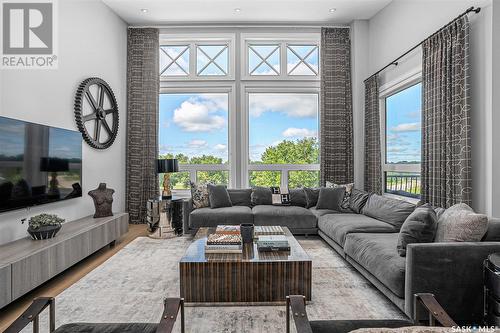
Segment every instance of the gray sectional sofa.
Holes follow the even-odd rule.
[[[500,251],[500,219],[490,219],[487,233],[480,242],[417,243],[408,245],[405,258],[399,255],[397,249],[398,236],[402,224],[415,207],[411,203],[371,194],[359,214],[352,212],[348,213],[312,207],[259,205],[252,206],[251,200],[234,200],[238,204],[232,207],[192,209],[191,201],[185,201],[184,212],[184,227],[186,232],[193,232],[200,227],[222,224],[239,224],[245,222],[261,225],[276,225],[287,226],[295,234],[318,234],[396,305],[413,319],[413,294],[421,292],[434,293],[448,313],[458,322],[480,323],[482,319],[483,303],[482,262],[489,254]],[[240,196],[245,191],[245,196],[250,194],[251,190],[228,190],[232,201],[235,194],[231,191],[237,191]]]

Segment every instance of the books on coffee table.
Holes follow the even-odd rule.
[[[241,254],[242,252],[242,246],[241,244],[239,245],[206,245],[205,248],[205,253],[208,254]]]
[[[283,228],[280,226],[255,226],[254,229],[254,237],[258,237],[266,235],[283,235],[285,234]]]
[[[242,241],[241,235],[239,234],[223,234],[213,233],[215,234],[210,234],[207,239],[207,245],[241,245]]]
[[[219,234],[236,235],[240,235],[240,226],[238,225],[218,225],[216,228],[215,234]]]
[[[219,225],[216,229],[215,233],[208,235],[207,240],[205,247],[205,253],[218,253],[223,254],[238,253],[242,253],[242,239],[239,226],[231,226]]]

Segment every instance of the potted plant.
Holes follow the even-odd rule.
[[[34,240],[48,239],[54,237],[58,232],[61,228],[62,224],[65,220],[53,214],[40,214],[30,218],[29,221],[28,232]]]

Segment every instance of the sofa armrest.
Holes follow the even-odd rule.
[[[183,199],[183,229],[184,233],[190,233],[190,223],[189,218],[190,220],[190,214],[193,210],[193,203],[191,198],[187,199]]]
[[[500,252],[500,242],[452,242],[448,243],[433,243],[409,244],[407,249],[406,260],[405,289],[405,312],[409,317],[414,319],[413,306],[413,295],[419,293],[430,293],[434,294],[448,314],[458,322],[481,323],[483,315],[483,261],[491,253]]]

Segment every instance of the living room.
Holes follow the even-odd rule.
[[[2,58],[0,75],[0,332],[79,332],[309,332],[452,332],[469,325],[492,332],[500,323],[500,293],[497,282],[500,265],[500,140],[500,95],[495,93],[500,85],[500,4],[495,0],[320,0],[214,1],[51,0],[29,1],[0,0]]]

